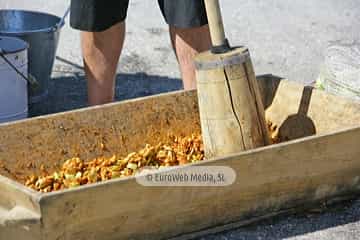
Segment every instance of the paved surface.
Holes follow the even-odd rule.
[[[345,240],[360,239],[360,200],[343,203],[335,205],[327,209],[322,213],[317,213],[313,212],[303,213],[299,215],[274,218],[255,224],[249,226],[226,232],[210,236],[206,236],[197,240],[276,240],[280,239],[299,240],[327,240],[334,239]]]
[[[249,46],[257,74],[270,73],[308,84],[316,79],[327,46],[343,42],[350,43],[360,40],[360,9],[359,0],[324,0],[320,1],[308,0],[228,0],[222,1],[228,37],[233,44]],[[127,37],[123,54],[119,66],[119,72],[116,90],[117,100],[132,98],[180,89],[181,83],[175,58],[172,52],[166,26],[161,17],[155,1],[132,0],[129,12]],[[324,213],[292,216],[273,219],[251,226],[219,234],[200,238],[206,240],[265,239],[360,239],[360,201],[345,203],[329,209]],[[86,84],[83,73],[79,42],[79,34],[66,26],[63,30],[53,77],[51,83],[49,100],[44,103],[32,106],[31,115],[38,115],[69,110],[86,106]],[[48,12],[62,15],[69,4],[69,0],[34,0],[30,1],[18,0],[0,0],[0,8],[22,8]]]
[[[348,42],[360,40],[359,26],[360,22],[360,8],[358,0],[324,0],[320,1],[308,0],[251,0],[222,0],[227,33],[232,45],[245,45],[250,48],[257,73],[273,73],[296,81],[311,82],[317,77],[326,47],[331,44],[339,42]],[[168,36],[167,28],[161,16],[155,0],[146,1],[138,0],[131,0],[128,19],[128,33],[119,69],[123,73],[132,73],[145,72],[150,75],[168,76],[172,78],[178,78],[179,74]],[[24,8],[45,11],[62,15],[67,7],[69,0],[54,0],[50,1],[40,0],[25,1],[21,0],[0,0],[0,8]],[[64,29],[58,52],[58,56],[81,65],[81,57],[79,45],[79,34],[68,27]],[[57,64],[63,64],[60,60]]]

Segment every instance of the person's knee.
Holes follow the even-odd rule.
[[[185,28],[181,28],[170,26],[171,37],[172,41],[176,44],[176,38],[181,38],[181,40],[185,42],[194,49],[198,51],[203,51],[208,50],[211,46],[211,44],[210,33],[208,25],[206,25],[199,27]]]
[[[207,24],[199,27],[193,27],[181,28],[174,26],[169,26],[170,30],[171,31],[180,34],[190,34],[194,35],[200,33],[207,34],[211,33],[209,31],[209,27]]]
[[[109,55],[107,54],[114,55],[112,54],[118,55],[117,53],[121,50],[122,46],[125,36],[125,29],[126,27],[125,22],[121,22],[116,24],[110,28],[104,31],[100,32],[84,32],[86,31],[81,32],[81,38],[83,54],[85,55],[90,54],[94,51],[98,51],[104,54]]]
[[[93,32],[87,31],[81,31],[81,36],[82,40],[89,41],[94,41],[101,42],[101,41],[105,42],[110,41],[110,40],[115,38],[115,40],[119,38],[124,38],[126,27],[126,23],[124,22],[120,22],[103,31],[97,31]]]

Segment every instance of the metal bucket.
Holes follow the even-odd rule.
[[[27,81],[14,71],[8,63],[6,63],[4,59],[0,58],[0,123],[23,119],[27,117],[28,113],[28,100]],[[4,57],[22,73],[26,76],[28,75],[28,59],[27,55],[28,43],[16,38],[2,37],[0,35],[0,47],[4,52]]]
[[[15,37],[19,37],[29,43],[30,47],[28,52],[29,56],[29,73],[36,78],[40,85],[36,90],[28,88],[29,94],[29,99],[30,103],[37,103],[43,101],[48,95],[49,87],[49,83],[55,58],[61,28],[64,24],[59,17],[44,13],[19,10],[0,10],[0,35]]]

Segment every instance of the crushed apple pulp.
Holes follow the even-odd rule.
[[[101,157],[88,161],[76,157],[69,159],[63,163],[61,169],[50,174],[45,171],[40,175],[31,175],[26,178],[25,185],[37,191],[46,193],[76,187],[83,185],[114,179],[132,176],[145,167],[151,167],[158,168],[175,166],[198,162],[204,160],[204,148],[202,138],[200,134],[194,135],[183,137],[172,136],[167,144],[160,143],[155,146],[148,144],[140,151],[131,153],[125,157],[113,155],[111,158]],[[280,142],[277,133],[277,127],[271,122],[267,120],[267,126],[269,130],[270,139],[273,144]],[[44,169],[43,165],[40,169]]]

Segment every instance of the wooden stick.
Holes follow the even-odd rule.
[[[209,25],[211,37],[213,46],[222,46],[226,44],[226,39],[222,17],[220,6],[218,0],[205,0],[205,4],[208,18]]]

